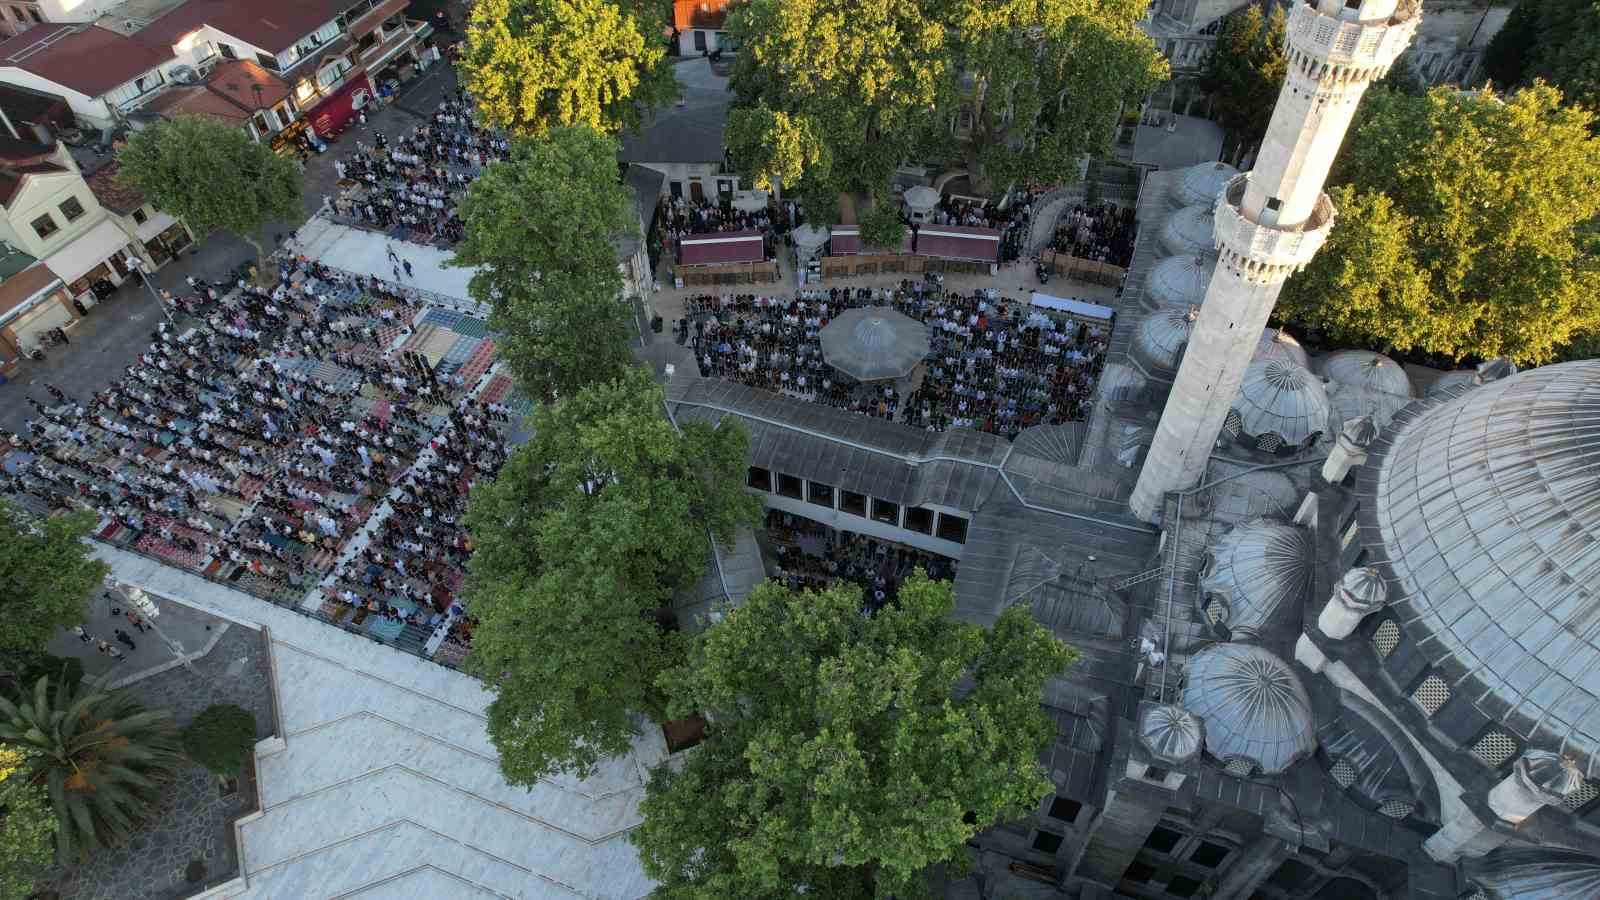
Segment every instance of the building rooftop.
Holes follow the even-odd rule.
[[[95,25],[73,24],[42,24],[0,43],[0,66],[14,67],[92,98],[100,96],[171,60],[173,55],[170,47],[162,48]]]
[[[91,191],[102,206],[119,215],[128,215],[145,204],[145,198],[137,189],[118,180],[117,176],[120,171],[120,164],[114,160],[85,178]]]

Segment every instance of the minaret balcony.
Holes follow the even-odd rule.
[[[1410,0],[1403,0],[1390,18],[1373,21],[1350,21],[1326,15],[1313,6],[1303,2],[1294,4],[1286,24],[1287,39],[1290,46],[1327,65],[1362,69],[1372,67],[1387,68],[1408,46],[1421,19],[1420,3]]]
[[[1279,275],[1284,278],[1305,266],[1325,242],[1335,220],[1335,208],[1326,193],[1320,195],[1311,214],[1305,221],[1294,224],[1270,224],[1253,221],[1242,212],[1242,203],[1250,173],[1242,173],[1229,180],[1216,205],[1213,235],[1224,262],[1257,275],[1251,280],[1273,280]]]

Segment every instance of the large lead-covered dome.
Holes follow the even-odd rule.
[[[1399,623],[1454,696],[1468,696],[1481,714],[1504,725],[1536,748],[1574,754],[1588,778],[1600,775],[1600,437],[1600,359],[1539,368],[1486,384],[1458,396],[1421,399],[1400,412],[1372,449],[1360,476],[1362,541],[1390,586]]]

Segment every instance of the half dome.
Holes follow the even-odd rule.
[[[1323,382],[1306,369],[1285,361],[1272,359],[1254,361],[1246,370],[1228,420],[1230,429],[1243,440],[1259,449],[1271,452],[1296,450],[1310,445],[1329,428],[1330,403]]]
[[[1179,209],[1170,215],[1161,230],[1160,239],[1168,255],[1213,256],[1215,252],[1213,232],[1214,228],[1214,209],[1212,204],[1197,204]]]
[[[1399,364],[1384,355],[1364,350],[1344,350],[1330,354],[1319,361],[1319,371],[1333,382],[1410,398],[1414,392],[1409,378]]]
[[[1237,636],[1261,636],[1288,610],[1298,609],[1304,602],[1311,578],[1312,545],[1308,533],[1298,526],[1258,520],[1237,526],[1226,533],[1210,550],[1200,578],[1202,602],[1209,608],[1213,600],[1222,603],[1225,616],[1220,620]]]
[[[1282,328],[1265,328],[1258,342],[1252,360],[1280,360],[1292,363],[1302,368],[1310,369],[1310,358],[1299,341]]]
[[[1229,180],[1240,173],[1238,169],[1226,163],[1217,161],[1192,166],[1184,171],[1175,187],[1173,196],[1179,206],[1198,204],[1214,206]]]
[[[1179,255],[1162,259],[1152,266],[1146,278],[1146,295],[1162,306],[1172,305],[1184,307],[1200,305],[1203,300],[1216,263],[1215,258],[1201,255]]]
[[[1600,656],[1600,416],[1600,359],[1542,367],[1485,384],[1462,394],[1416,401],[1400,413],[1375,443],[1358,479],[1360,535],[1372,561],[1390,585],[1398,620],[1411,641],[1458,695],[1470,696],[1480,713],[1503,724],[1533,748],[1571,753],[1587,778],[1600,775]]]
[[[1465,874],[1470,884],[1493,900],[1591,900],[1600,895],[1600,858],[1572,850],[1521,846],[1504,846],[1476,859],[1464,859]]]
[[[1204,647],[1187,660],[1182,705],[1203,722],[1206,752],[1228,764],[1240,759],[1267,774],[1280,773],[1315,750],[1316,742],[1310,698],[1297,675],[1284,660],[1260,646],[1221,642]]]

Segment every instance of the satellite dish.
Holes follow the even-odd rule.
[[[192,67],[185,65],[174,66],[169,76],[172,81],[182,84],[194,84],[200,81],[199,73]]]

